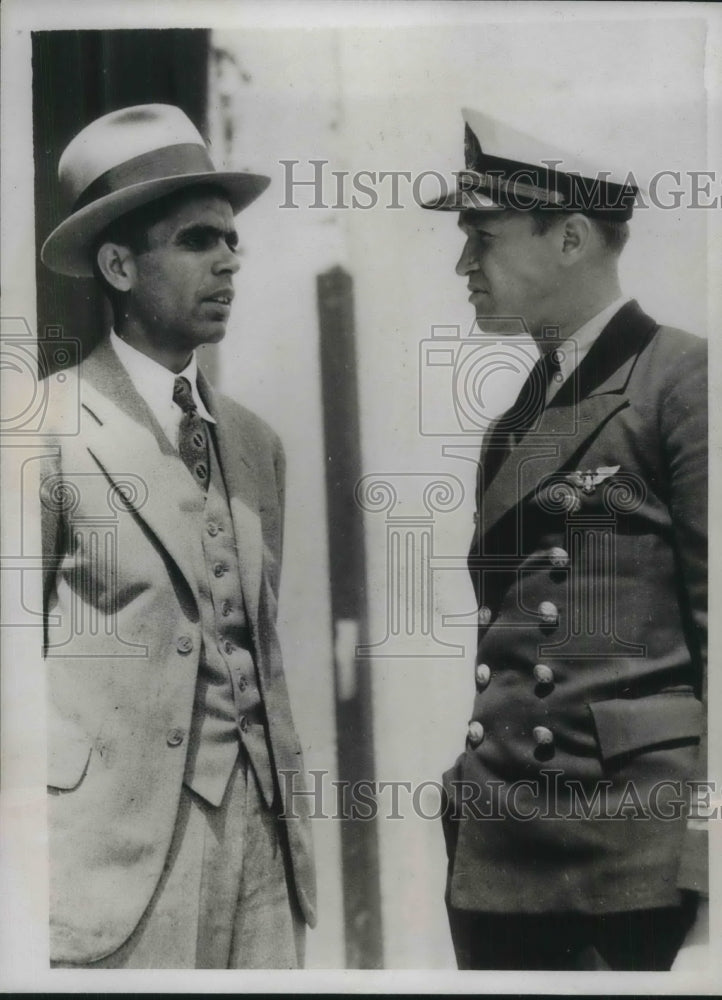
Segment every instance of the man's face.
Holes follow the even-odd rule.
[[[133,253],[134,277],[130,293],[130,305],[134,318],[142,327],[149,339],[159,345],[190,352],[200,345],[220,341],[225,334],[233,295],[232,279],[240,266],[235,250],[238,240],[230,204],[220,194],[200,192],[189,195],[173,205],[162,219],[147,228],[144,250]]]
[[[508,209],[499,211],[465,211],[460,214],[459,225],[466,237],[466,243],[456,267],[457,274],[466,278],[479,326],[491,332],[519,331],[518,319],[522,319],[531,333],[538,332],[543,325],[556,323],[554,301],[558,292],[555,248],[559,239],[557,228],[553,227],[542,235],[535,233],[534,221],[530,213]],[[493,322],[500,317],[518,321],[510,323]]]

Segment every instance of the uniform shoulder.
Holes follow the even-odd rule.
[[[708,351],[708,344],[706,339],[698,335],[682,329],[664,325],[660,325],[655,332],[651,346],[653,351],[659,355],[672,358],[686,358],[702,360],[706,358]]]
[[[700,336],[678,328],[661,325],[654,330],[653,335],[642,352],[638,369],[638,377],[660,386],[669,388],[677,384],[682,385],[691,377],[701,376],[706,372],[708,348],[707,341]]]

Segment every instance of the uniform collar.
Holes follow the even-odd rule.
[[[561,346],[561,354],[559,368],[562,378],[557,382],[551,381],[548,399],[568,380],[587,355],[592,347],[612,318],[629,299],[624,296],[620,296],[581,326],[578,330],[571,334]]]

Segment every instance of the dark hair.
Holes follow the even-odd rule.
[[[629,237],[629,226],[627,221],[614,221],[587,216],[599,234],[606,249],[617,256],[621,253]],[[550,230],[554,224],[564,218],[568,213],[562,210],[554,209],[538,208],[532,210],[531,214],[533,219],[535,235],[542,235]]]
[[[109,224],[97,237],[92,247],[92,258],[93,274],[110,302],[116,325],[120,317],[125,293],[119,291],[110,284],[100,270],[97,259],[101,246],[106,243],[116,243],[129,248],[135,254],[141,254],[149,249],[148,238],[149,230],[187,200],[197,196],[211,194],[228,199],[228,194],[221,186],[213,184],[196,184],[170,193],[138,207],[123,215]]]

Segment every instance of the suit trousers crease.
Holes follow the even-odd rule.
[[[85,968],[111,968],[294,969],[304,966],[305,927],[292,886],[282,822],[265,805],[245,751],[241,750],[222,803],[215,808],[183,785],[175,831],[164,870],[149,906],[128,940],[115,953]]]

